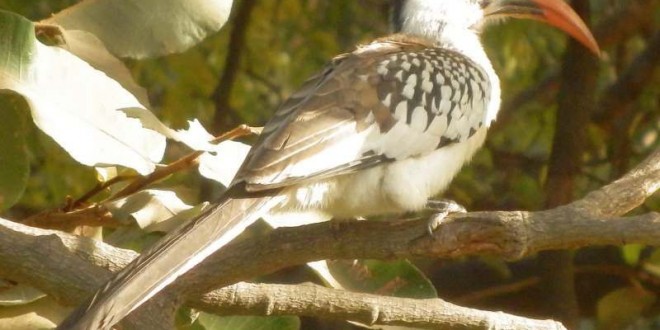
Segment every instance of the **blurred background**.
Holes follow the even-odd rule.
[[[574,7],[589,22],[604,54],[599,60],[554,29],[536,22],[511,20],[489,28],[482,36],[486,49],[502,81],[503,103],[499,118],[491,130],[485,146],[455,180],[445,196],[472,210],[539,210],[565,204],[623,175],[660,145],[660,0],[573,0]],[[230,21],[220,32],[184,53],[154,59],[126,61],[137,81],[147,90],[157,117],[174,128],[185,128],[189,119],[198,118],[215,136],[243,123],[260,127],[289,94],[334,56],[389,32],[389,1],[380,0],[235,0]],[[556,317],[584,328],[660,328],[659,310],[660,276],[646,265],[660,265],[660,254],[653,247],[627,246],[544,253],[512,264],[489,256],[462,260],[418,260],[413,262],[431,279],[441,298],[464,305],[537,317]],[[77,164],[44,134],[35,129],[30,142],[32,154],[30,182],[22,201],[9,212],[18,218],[61,205],[68,196],[80,196],[96,184],[94,170]],[[163,183],[193,205],[218,194],[217,187],[194,173],[180,173]],[[77,2],[69,0],[0,0],[0,9],[12,11],[37,21]],[[266,280],[294,282],[316,280],[303,268],[292,268],[271,276]],[[337,329],[347,325],[318,320],[303,319],[304,328]],[[634,212],[660,211],[660,198],[657,194]],[[170,147],[165,160],[174,161],[189,151]]]

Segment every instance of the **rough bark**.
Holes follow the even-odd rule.
[[[427,220],[359,221],[338,224],[324,223],[292,228],[278,229],[267,235],[231,244],[211,257],[130,317],[124,325],[131,328],[167,327],[175,303],[186,299],[193,305],[208,304],[199,297],[205,292],[199,288],[212,288],[224,286],[290,266],[320,259],[391,258],[439,257],[452,258],[470,255],[494,255],[515,260],[546,250],[567,249],[598,245],[619,245],[632,243],[660,245],[660,214],[654,212],[630,217],[619,217],[641,204],[660,187],[660,148],[626,176],[570,204],[545,211],[480,212],[455,215],[442,222],[431,238],[427,233]],[[132,251],[115,248],[104,243],[56,231],[34,228],[0,219],[0,277],[33,286],[49,294],[65,305],[75,305],[105,282],[113,271],[117,271],[138,254]],[[401,314],[391,324],[423,326],[437,326],[437,315],[465,315],[466,309],[434,299],[429,306],[434,306],[425,325],[420,324],[416,315]],[[332,304],[324,302],[324,307],[310,307],[304,314],[327,317],[350,318],[348,314],[338,315]],[[373,302],[356,309],[356,315],[364,315],[364,310],[387,309],[365,295],[362,301]],[[293,314],[301,307],[284,304],[277,312]],[[470,315],[489,317],[495,315],[472,310]],[[520,320],[499,313],[502,320]],[[263,313],[263,309],[256,308],[246,313]],[[493,324],[484,321],[480,327],[484,329]],[[391,297],[392,304],[403,303]],[[364,316],[352,319],[365,322]],[[391,321],[378,318],[378,323]]]

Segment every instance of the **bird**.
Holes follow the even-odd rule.
[[[601,52],[588,27],[563,0],[394,0],[393,20],[398,32],[360,46],[351,52],[337,56],[278,107],[251,149],[226,192],[200,215],[182,224],[145,251],[66,318],[57,329],[108,329],[180,276],[233,239],[254,221],[267,214],[305,212],[342,219],[418,211],[427,208],[434,197],[443,191],[464,164],[468,162],[485,141],[487,129],[496,118],[501,102],[500,82],[480,41],[480,33],[489,23],[509,17],[539,20],[561,29],[597,55]]]

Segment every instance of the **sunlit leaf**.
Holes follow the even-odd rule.
[[[202,125],[197,119],[195,119],[188,121],[189,128],[177,130],[172,129],[163,123],[151,112],[143,108],[128,108],[121,110],[130,117],[140,119],[144,127],[160,133],[167,137],[185,144],[193,150],[206,151],[213,151],[218,148],[216,145],[209,142],[214,138]]]
[[[102,42],[95,36],[89,32],[77,30],[61,30],[61,31],[65,43],[59,46],[64,48],[81,59],[88,63],[97,70],[101,71],[122,85],[128,91],[138,99],[141,104],[148,107],[150,106],[147,91],[136,83],[127,67],[116,57],[110,53]]]
[[[225,141],[215,146],[211,152],[207,152],[202,155],[199,160],[199,171],[201,175],[219,182],[226,186],[230,184],[251,147],[242,143],[231,141]]]
[[[118,169],[115,167],[111,166],[109,167],[95,167],[97,180],[100,182],[106,182],[118,176]]]
[[[124,198],[104,204],[113,214],[117,219],[126,219],[129,215],[136,221],[140,228],[147,229],[156,224],[171,219],[184,211],[191,209],[193,207],[183,202],[173,191],[153,190],[144,190]]]
[[[24,96],[30,105],[34,122],[42,130],[56,141],[77,161],[88,166],[117,164],[132,168],[143,174],[151,172],[164,153],[165,138],[157,132],[143,128],[139,120],[128,117],[117,109],[142,106],[137,99],[114,80],[110,79],[103,73],[61,48],[46,46],[36,41],[32,23],[14,14],[0,11],[0,17],[3,27],[0,31],[0,53],[13,54],[0,60],[0,89],[10,89]]]
[[[69,30],[81,30],[90,32],[99,38],[113,54],[123,57],[143,58],[184,51],[220,29],[228,19],[233,0],[85,0],[56,14],[43,22],[57,24]]]

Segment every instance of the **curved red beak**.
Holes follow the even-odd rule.
[[[556,27],[567,33],[581,43],[592,52],[600,57],[601,52],[599,47],[592,34],[584,22],[572,8],[562,0],[493,0],[484,8],[486,17],[512,17],[539,20]]]

